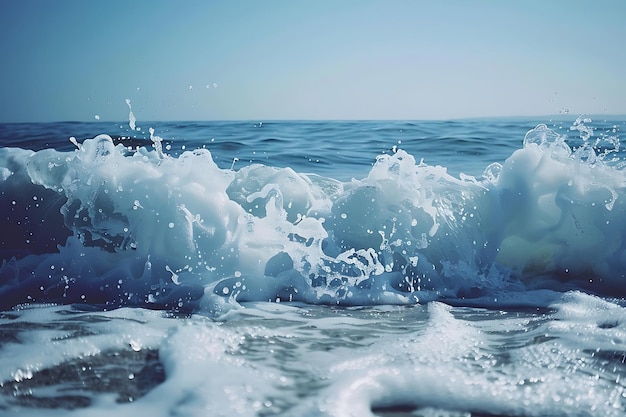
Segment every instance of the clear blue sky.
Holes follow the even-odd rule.
[[[626,0],[502,0],[484,1],[357,0],[278,1],[36,0],[0,0],[0,121],[36,121],[95,120],[129,120],[125,100],[130,98],[137,120],[404,119],[440,119],[489,116],[542,115],[559,113],[565,107],[575,114],[626,114]]]

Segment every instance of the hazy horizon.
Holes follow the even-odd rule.
[[[312,118],[290,119],[233,118],[234,119],[148,119],[144,120],[136,119],[135,122],[138,128],[148,128],[147,124],[154,123],[208,123],[215,122],[234,123],[238,122],[245,123],[257,123],[266,124],[276,122],[284,123],[295,122],[443,122],[495,120],[536,120],[538,124],[547,121],[574,121],[578,117],[591,119],[592,121],[626,119],[626,113],[622,114],[590,114],[558,113],[560,114],[497,116],[482,116],[449,118],[413,119],[393,118],[363,119],[316,119]],[[110,123],[128,125],[129,119],[103,119],[101,118],[89,120],[51,120],[29,121],[0,121],[0,123],[7,124],[14,123],[19,124],[44,123]]]

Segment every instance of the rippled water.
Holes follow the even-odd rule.
[[[448,417],[625,416],[626,292],[623,151],[618,143],[626,118],[505,119],[438,122],[262,122],[140,123],[137,131],[125,123],[0,124],[0,221],[5,232],[1,235],[0,306],[0,415],[301,416],[444,416]]]

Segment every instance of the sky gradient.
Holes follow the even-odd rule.
[[[128,120],[129,110],[125,100],[129,98],[135,115],[139,121],[178,120],[392,119],[443,119],[476,117],[546,115],[567,111],[574,114],[626,114],[626,0],[512,1],[328,0],[312,1],[238,1],[0,0],[0,122]]]

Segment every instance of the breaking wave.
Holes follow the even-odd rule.
[[[400,148],[378,156],[367,177],[346,182],[284,168],[253,164],[235,170],[219,168],[206,148],[170,155],[161,147],[162,139],[151,134],[152,146],[128,147],[103,134],[76,144],[74,151],[0,148],[0,188],[3,231],[0,244],[0,308],[6,309],[22,303],[82,303],[110,308],[125,306],[174,309],[215,309],[229,303],[252,301],[289,301],[348,305],[405,304],[444,299],[461,303],[531,290],[583,290],[601,295],[626,296],[626,218],[624,161],[618,156],[619,140],[612,136],[595,137],[581,118],[572,127],[581,135],[575,144],[542,124],[527,133],[521,147],[502,163],[489,164],[481,177],[450,175],[445,167],[425,164]],[[528,298],[509,297],[511,303],[532,303]]]

